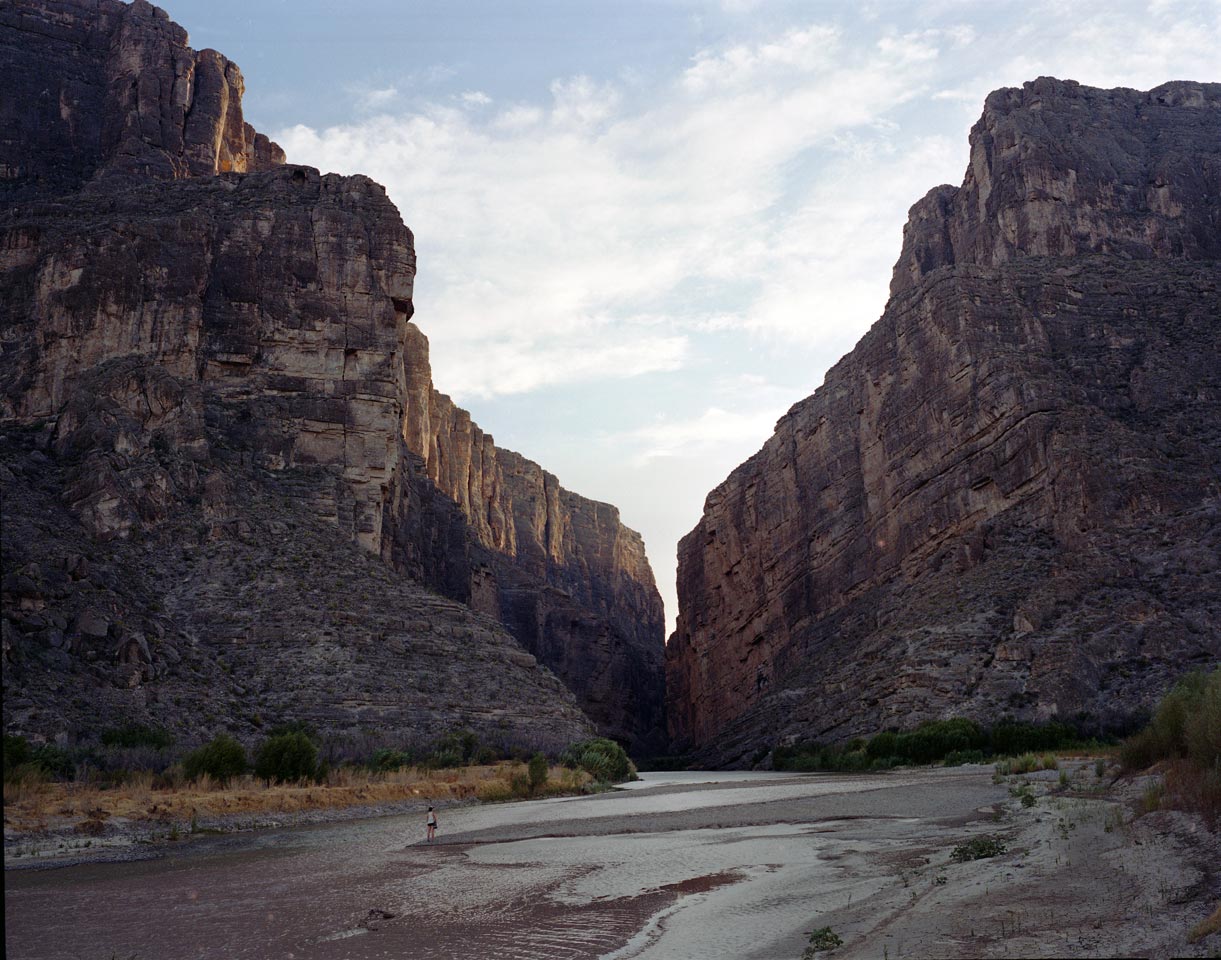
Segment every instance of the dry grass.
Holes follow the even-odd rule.
[[[334,770],[323,784],[270,785],[249,776],[234,780],[222,788],[205,775],[195,782],[154,790],[152,776],[138,776],[122,786],[107,788],[75,783],[4,784],[4,820],[6,828],[20,832],[58,825],[72,826],[115,818],[165,824],[188,823],[198,817],[238,814],[284,813],[345,808],[410,800],[435,801],[474,799],[498,800],[513,798],[499,793],[510,788],[514,777],[526,777],[526,764],[507,762],[494,765],[441,770],[404,769],[379,774],[347,767]],[[548,782],[535,796],[552,796],[579,793],[590,778],[582,772],[553,766]]]
[[[1189,760],[1178,759],[1165,762],[1164,773],[1165,798],[1162,805],[1199,813],[1214,830],[1221,822],[1221,766],[1203,768]]]
[[[1216,910],[1209,917],[1192,927],[1188,934],[1188,942],[1194,944],[1214,933],[1221,932],[1221,903],[1219,903]]]

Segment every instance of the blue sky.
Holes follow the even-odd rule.
[[[348,0],[164,0],[196,48],[214,47],[238,63],[247,77],[246,119],[284,145],[290,161],[345,173],[366,173],[384,184],[417,238],[416,321],[431,340],[435,383],[465,406],[497,442],[539,461],[573,491],[618,504],[627,524],[643,532],[672,625],[676,541],[697,522],[706,493],[765,441],[778,415],[812,391],[882,311],[907,209],[937,183],[960,183],[968,159],[967,134],[990,90],[1049,74],[1099,86],[1151,87],[1170,79],[1221,80],[1221,2],[827,2],[651,0],[515,2]]]

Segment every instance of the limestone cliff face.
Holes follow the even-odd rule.
[[[772,438],[707,498],[703,519],[679,545],[679,619],[667,649],[669,714],[674,737],[719,762],[743,762],[778,737],[842,738],[947,715],[1073,719],[1092,727],[1129,723],[1183,670],[1221,660],[1221,489],[1221,264],[1221,85],[1173,83],[1149,92],[1105,91],[1044,79],[992,94],[971,138],[973,157],[962,188],[938,187],[912,209],[886,312],[852,352],[830,370],[822,387],[783,416]]]
[[[432,386],[425,338],[412,323],[413,238],[379,184],[283,164],[283,154],[241,119],[241,73],[215,51],[191,51],[184,31],[148,3],[23,1],[0,11],[5,85],[24,94],[3,100],[5,127],[18,135],[0,144],[0,190],[11,199],[0,222],[0,273],[5,291],[0,361],[0,414],[9,424],[48,424],[47,449],[62,467],[63,498],[98,542],[147,537],[190,505],[204,505],[209,526],[246,522],[215,488],[233,488],[237,477],[262,477],[297,510],[338,526],[350,539],[417,579],[501,621],[575,689],[605,730],[635,745],[662,732],[661,605],[638,536],[620,526],[615,508],[569,494],[535,464],[501,450]],[[564,609],[565,619],[526,632],[519,608],[528,599],[542,611]],[[614,686],[635,670],[644,678],[638,687]]]
[[[524,646],[563,678],[601,729],[639,751],[662,751],[666,745],[664,713],[663,609],[640,534],[623,526],[615,506],[589,500],[562,488],[556,477],[525,457],[497,447],[466,412],[432,386],[425,337],[411,324],[407,324],[409,367],[403,428],[407,447],[420,458],[419,469],[446,498],[457,505],[472,541],[470,575],[453,577],[452,564],[432,565],[444,573],[435,586],[504,622]]]

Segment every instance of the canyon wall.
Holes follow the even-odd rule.
[[[564,680],[601,729],[638,749],[656,749],[664,739],[661,604],[638,535],[622,526],[615,508],[570,494],[536,464],[501,449],[432,385],[426,339],[412,321],[413,238],[379,184],[285,164],[282,151],[242,120],[242,73],[216,51],[191,51],[184,31],[148,2],[23,0],[0,11],[5,88],[19,91],[0,106],[7,136],[0,146],[0,193],[8,201],[1,225],[0,272],[5,292],[0,362],[0,417],[16,430],[44,424],[39,452],[52,457],[69,512],[97,544],[155,540],[188,513],[197,512],[209,538],[260,522],[222,492],[263,485],[300,517],[323,522],[396,569],[506,626],[517,639],[524,670],[538,658]],[[6,659],[27,637],[54,627],[19,620],[6,638]],[[179,615],[193,617],[186,594],[177,600]]]
[[[971,134],[971,161],[961,188],[937,187],[912,208],[884,315],[812,396],[791,408],[762,449],[708,495],[703,518],[679,545],[679,618],[666,652],[670,723],[677,745],[716,763],[749,763],[779,739],[842,739],[947,716],[1071,720],[1091,730],[1134,723],[1180,673],[1221,659],[1221,84],[1170,83],[1149,92],[1098,90],[1045,78],[992,94]]]

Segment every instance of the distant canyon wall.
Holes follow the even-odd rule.
[[[679,622],[666,650],[670,725],[678,746],[696,751],[705,762],[748,763],[780,738],[841,739],[950,715],[1072,720],[1093,729],[1131,724],[1185,670],[1221,662],[1221,114],[1221,85],[1182,82],[1149,91],[1099,90],[1046,78],[992,94],[971,134],[971,160],[962,187],[937,187],[912,208],[885,313],[812,396],[791,408],[762,449],[709,494],[700,524],[679,543]]]
[[[286,164],[279,148],[243,122],[241,71],[215,51],[192,51],[182,29],[147,2],[21,0],[0,12],[6,88],[0,118],[17,135],[0,143],[0,194],[6,197],[0,269],[6,291],[0,377],[0,415],[15,422],[54,421],[56,448],[79,459],[69,494],[74,511],[99,538],[127,536],[163,521],[183,498],[198,496],[199,471],[163,468],[151,454],[164,447],[200,462],[233,461],[264,472],[312,477],[298,485],[302,509],[336,523],[361,545],[436,590],[495,617],[568,684],[602,731],[646,751],[665,745],[661,604],[639,535],[621,525],[616,508],[571,494],[536,464],[501,448],[432,385],[425,337],[411,321],[414,241],[382,187],[362,176],[344,177]]]

